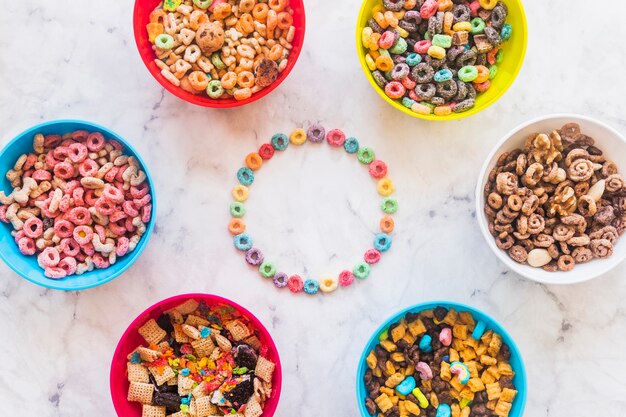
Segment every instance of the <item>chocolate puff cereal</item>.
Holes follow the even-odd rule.
[[[608,159],[595,144],[594,139],[581,132],[579,124],[569,123],[559,129],[548,133],[534,134],[527,138],[525,146],[500,155],[496,165],[490,173],[484,192],[486,203],[484,210],[487,217],[489,230],[494,237],[499,248],[508,252],[509,256],[517,262],[551,271],[569,271],[578,264],[611,256],[616,242],[626,229],[626,184],[615,163]]]
[[[399,321],[393,324],[379,336],[379,342],[366,358],[368,368],[363,379],[367,393],[365,406],[370,415],[390,417],[411,416],[442,417],[507,417],[518,392],[513,383],[514,371],[509,363],[510,355],[509,347],[502,340],[501,335],[487,328],[484,322],[475,320],[471,313],[441,307],[425,310],[418,313],[408,313]]]
[[[275,364],[267,358],[268,347],[262,344],[252,324],[232,306],[218,304],[210,307],[205,303],[190,299],[155,319],[151,319],[137,330],[147,344],[138,347],[128,355],[127,372],[129,384],[127,401],[142,403],[142,417],[182,417],[186,416],[205,417],[213,416],[258,417],[262,415],[265,402],[272,394],[272,383]]]

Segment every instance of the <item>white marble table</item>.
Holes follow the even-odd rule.
[[[626,412],[626,362],[622,357],[626,346],[625,265],[594,282],[566,287],[534,284],[506,270],[486,247],[475,220],[473,192],[478,171],[492,144],[512,127],[529,118],[553,112],[578,112],[603,119],[625,134],[623,27],[617,16],[626,13],[626,6],[620,0],[606,0],[603,7],[582,7],[582,2],[555,0],[550,2],[526,1],[530,30],[528,55],[519,79],[495,106],[467,120],[446,124],[422,122],[397,112],[372,92],[357,63],[353,35],[359,1],[308,0],[308,30],[303,55],[288,80],[263,101],[231,111],[214,111],[186,104],[163,90],[147,73],[136,51],[131,29],[132,1],[92,2],[27,0],[23,2],[0,1],[0,145],[35,123],[56,118],[80,118],[104,124],[130,140],[144,156],[156,181],[159,201],[157,227],[145,254],[125,275],[102,287],[78,293],[48,291],[28,283],[0,264],[0,333],[5,341],[0,349],[0,408],[2,415],[55,416],[114,416],[108,388],[109,361],[119,336],[136,314],[156,301],[181,292],[210,292],[233,298],[256,313],[272,331],[282,356],[285,384],[277,416],[358,416],[354,385],[358,357],[368,337],[384,318],[401,308],[428,299],[450,299],[473,304],[494,316],[513,334],[525,357],[529,379],[528,416],[623,416]],[[233,247],[226,228],[231,187],[244,156],[279,130],[286,131],[314,120],[346,130],[374,148],[389,165],[400,204],[393,247],[367,281],[326,297],[296,297],[277,291],[250,269]],[[291,273],[303,269],[317,277],[352,264],[370,242],[378,219],[376,192],[366,172],[344,153],[308,146],[275,159],[258,176],[248,206],[248,224],[258,243]]]

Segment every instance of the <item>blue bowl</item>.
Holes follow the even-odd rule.
[[[361,356],[358,367],[356,387],[357,385],[357,401],[361,417],[371,417],[365,407],[365,401],[367,394],[363,379],[368,368],[366,362],[366,358],[371,350],[379,343],[379,335],[392,324],[398,321],[405,316],[408,312],[418,313],[425,310],[433,309],[439,306],[447,308],[453,308],[459,312],[470,312],[476,321],[480,320],[486,323],[487,329],[491,329],[500,334],[504,342],[509,346],[511,354],[510,363],[515,373],[513,382],[518,392],[510,410],[509,417],[521,417],[525,408],[527,393],[527,380],[526,373],[521,354],[518,348],[511,337],[499,323],[486,314],[472,307],[458,303],[446,301],[437,301],[417,304],[401,311],[391,317],[381,326],[377,330],[368,342]]]
[[[152,216],[145,233],[133,252],[119,258],[116,263],[108,268],[84,273],[57,280],[45,277],[42,269],[38,266],[36,256],[26,256],[21,253],[11,234],[12,228],[10,224],[0,223],[0,256],[11,269],[29,281],[47,288],[62,290],[81,290],[95,287],[107,283],[121,274],[137,260],[145,248],[154,228],[156,208],[155,190],[153,182],[146,165],[139,155],[128,142],[115,133],[101,126],[89,122],[74,120],[59,120],[48,122],[35,126],[20,134],[7,144],[0,154],[0,188],[7,194],[13,190],[5,176],[6,172],[11,169],[18,158],[22,154],[32,152],[33,137],[36,133],[49,134],[62,134],[82,129],[92,132],[100,132],[108,139],[114,139],[124,146],[125,154],[135,156],[145,171],[152,196]]]

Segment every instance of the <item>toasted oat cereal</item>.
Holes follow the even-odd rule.
[[[275,365],[267,356],[268,347],[262,344],[254,327],[249,320],[231,306],[220,304],[209,306],[203,302],[190,300],[163,314],[155,320],[151,319],[138,329],[150,347],[140,346],[128,355],[129,362],[127,366],[129,383],[128,401],[143,403],[143,415],[148,417],[167,416],[182,416],[209,417],[227,415],[246,417],[258,417],[262,414],[265,403],[271,396]],[[242,340],[253,340],[254,346]]]
[[[366,357],[367,370],[363,378],[367,393],[365,406],[370,415],[382,417],[423,415],[429,417],[442,415],[461,417],[507,417],[517,392],[513,383],[514,371],[509,363],[510,351],[500,335],[486,328],[485,323],[477,320],[468,312],[457,313],[454,309],[437,308],[416,313],[408,313],[379,336],[379,343]],[[405,331],[415,337],[411,344],[404,337]]]

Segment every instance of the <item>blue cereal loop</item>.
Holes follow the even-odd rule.
[[[188,376],[189,376],[190,372],[191,371],[187,368],[183,368],[181,371],[181,375],[185,377]]]
[[[319,283],[316,281],[311,279],[307,279],[304,283],[304,292],[310,295],[316,294],[319,290]]]
[[[436,416],[437,417],[450,417],[451,415],[451,409],[450,405],[446,404],[440,404],[437,409]]]
[[[438,71],[434,74],[434,81],[440,83],[451,80],[453,78],[453,74],[452,73],[449,69],[445,68]]]
[[[511,36],[512,32],[512,26],[509,24],[507,23],[503,25],[503,26],[500,34],[502,39],[505,41],[509,40]]]
[[[287,149],[289,143],[289,139],[286,134],[280,133],[276,133],[278,134],[273,135],[271,139],[271,143],[274,149],[278,151],[282,151],[286,149]]]
[[[250,169],[246,167],[243,167],[238,170],[237,174],[237,178],[241,185],[247,186],[251,185],[254,181],[254,172]]]
[[[428,353],[432,351],[432,345],[431,347],[432,338],[430,335],[426,334],[422,338],[419,343],[419,348],[424,352]]]
[[[410,53],[406,58],[406,64],[412,67],[418,65],[422,60],[422,56],[416,53]]]
[[[472,338],[476,340],[480,340],[480,339],[483,335],[486,329],[486,324],[482,321],[478,321],[475,326],[475,328],[473,332],[472,333]]]
[[[234,238],[234,244],[237,249],[243,251],[247,251],[252,248],[252,244],[253,244],[252,240],[248,234],[244,233],[237,235]]]
[[[348,137],[344,143],[344,148],[348,154],[353,154],[359,151],[359,143],[357,139],[353,137]]]
[[[411,108],[412,105],[416,103],[416,101],[411,99],[410,98],[405,96],[402,100],[402,105],[408,108]]]
[[[200,332],[201,337],[204,339],[208,338],[211,334],[211,332],[209,328],[205,327],[201,329]]]
[[[378,251],[383,252],[387,251],[391,246],[392,242],[391,238],[388,234],[384,233],[380,233],[375,236],[374,242],[374,246]]]
[[[141,358],[139,353],[137,352],[135,352],[131,355],[130,362],[134,364],[138,364],[141,363]]]

